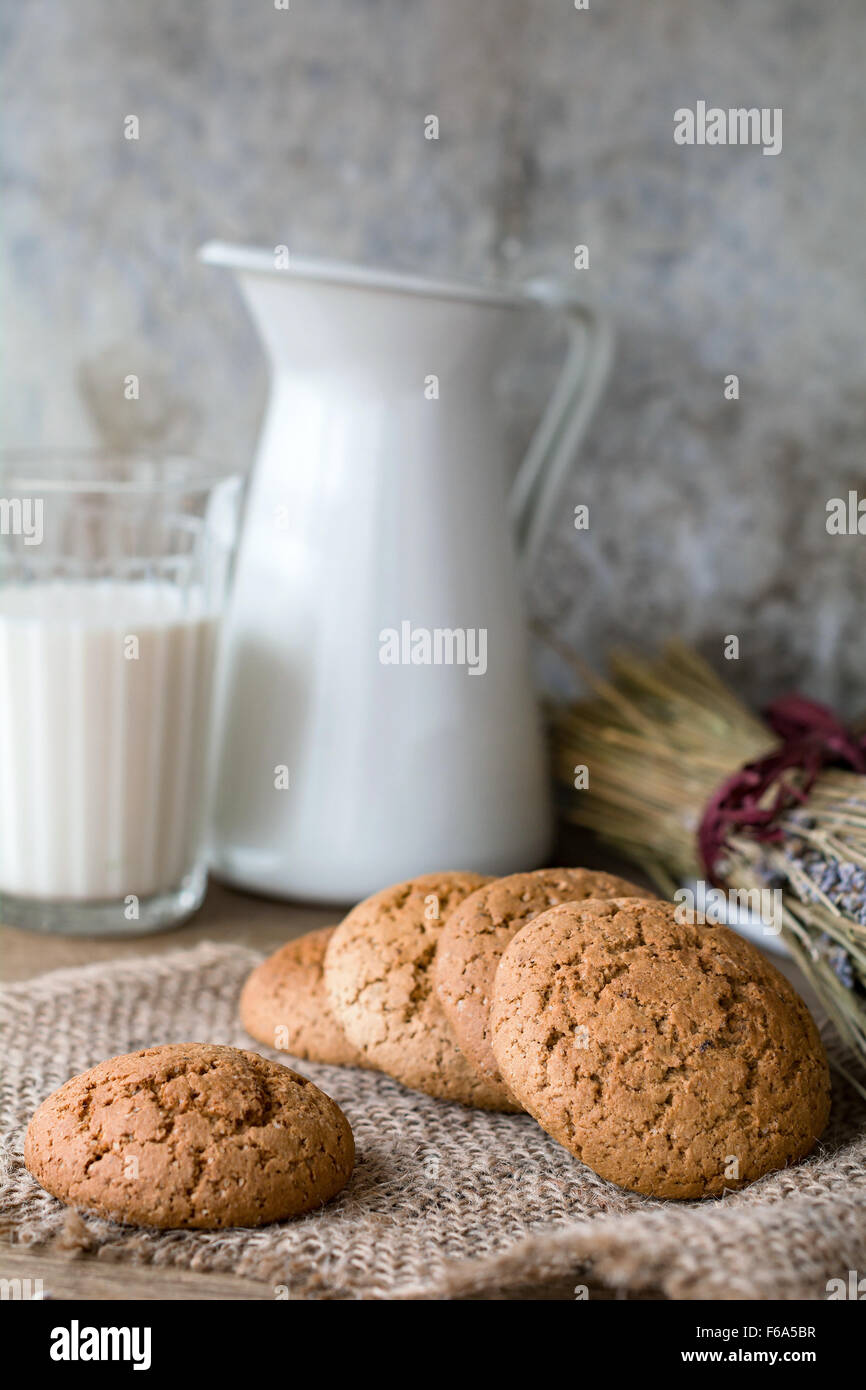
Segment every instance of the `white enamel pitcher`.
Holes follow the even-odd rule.
[[[298,260],[277,269],[274,253],[210,242],[199,254],[207,264],[233,269],[271,360],[271,391],[251,486],[224,635],[217,710],[212,862],[216,874],[243,887],[279,896],[348,904],[390,883],[427,871],[462,868],[497,875],[538,866],[550,850],[551,814],[546,754],[530,680],[517,560],[530,565],[607,374],[611,353],[610,328],[595,312],[543,281],[518,289],[476,288],[330,263]],[[561,313],[570,337],[566,364],[508,500],[493,394],[493,376],[518,316],[540,306]]]

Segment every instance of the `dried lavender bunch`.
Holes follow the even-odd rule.
[[[684,881],[705,877],[696,834],[709,798],[735,771],[769,754],[779,742],[772,731],[744,707],[693,650],[672,642],[655,662],[621,654],[612,659],[610,680],[600,679],[573,661],[594,694],[587,699],[555,710],[552,716],[556,771],[564,787],[564,813],[572,822],[588,827],[641,865],[668,894]],[[854,772],[828,768],[818,776],[804,804],[785,811],[775,822],[779,841],[761,842],[740,829],[729,837],[716,871],[725,887],[739,890],[782,889],[781,931],[788,946],[845,1041],[866,1064],[866,777]],[[785,775],[786,786],[802,788],[802,775],[795,768]],[[587,768],[588,785],[582,787],[580,768]],[[850,1077],[865,1096],[863,1084]]]

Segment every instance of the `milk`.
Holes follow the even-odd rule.
[[[216,617],[206,610],[200,594],[165,582],[59,581],[0,587],[0,895],[76,901],[141,898],[176,888],[200,858]]]

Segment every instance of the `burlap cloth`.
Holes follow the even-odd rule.
[[[3,1152],[2,1205],[4,1231],[14,1242],[163,1266],[232,1273],[287,1288],[291,1297],[396,1299],[488,1295],[556,1278],[678,1298],[825,1299],[827,1280],[866,1270],[866,1108],[850,1085],[836,1081],[832,1120],[820,1148],[809,1160],[718,1201],[682,1205],[644,1200],[604,1183],[545,1135],[529,1117],[492,1115],[418,1096],[376,1073],[297,1063],[343,1107],[354,1129],[358,1155],[355,1175],[344,1193],[326,1208],[294,1221],[258,1229],[221,1232],[146,1232],[71,1213],[37,1186],[22,1165],[22,1142],[27,1120],[40,1101],[69,1077],[107,1057],[158,1043],[192,1040],[251,1046],[236,1017],[242,979],[260,957],[246,948],[205,945],[166,955],[56,972],[0,992],[3,1067],[0,1106]],[[824,1033],[830,1049],[839,1051],[832,1034]]]

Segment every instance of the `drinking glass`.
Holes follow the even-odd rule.
[[[243,482],[186,458],[105,454],[0,456],[0,920],[8,925],[71,934],[106,935],[140,934],[178,924],[200,906],[206,886],[204,831],[208,786],[211,709],[219,625],[231,573]]]

